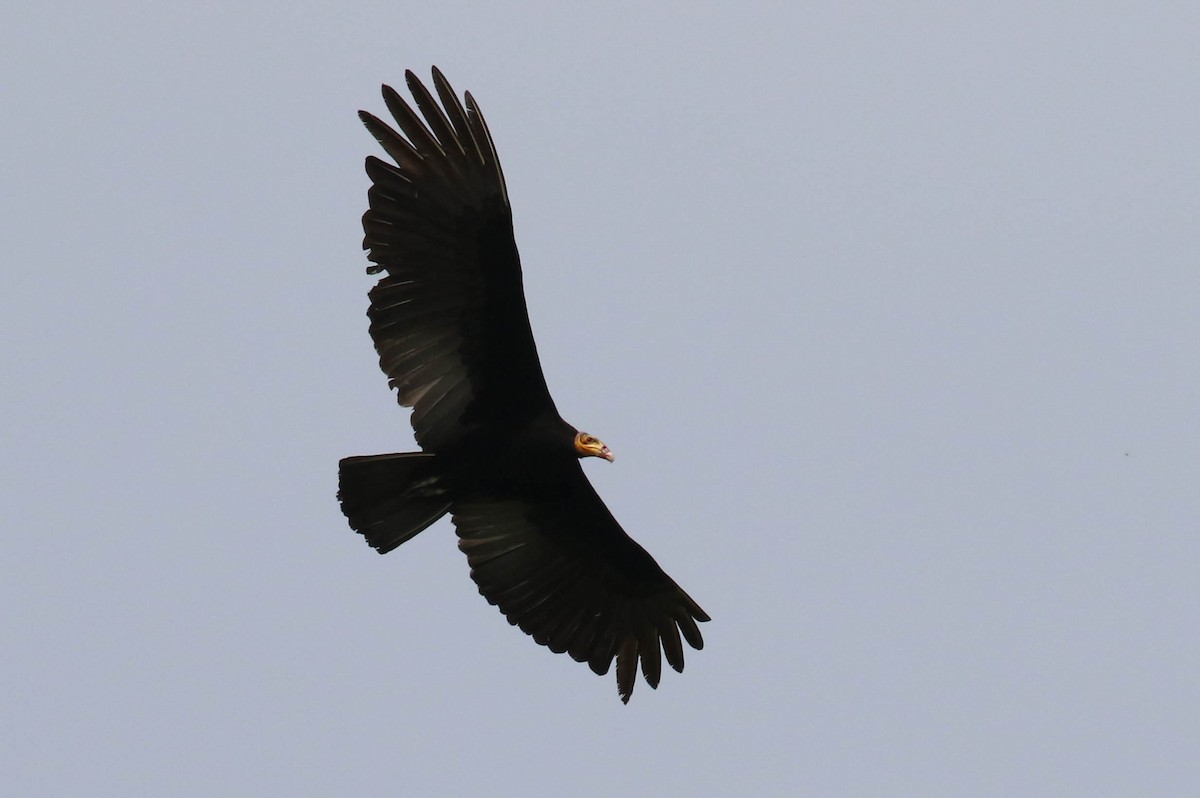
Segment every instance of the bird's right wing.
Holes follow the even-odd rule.
[[[413,408],[412,423],[419,445],[432,452],[455,442],[473,428],[512,425],[554,409],[540,365],[528,319],[505,182],[486,123],[469,92],[463,104],[435,66],[432,77],[441,107],[411,71],[406,72],[407,84],[424,120],[391,87],[383,86],[383,97],[403,135],[366,111],[359,116],[396,165],[368,156],[365,168],[373,183],[363,224],[372,273],[387,272],[370,293],[370,332],[384,370],[402,405]]]

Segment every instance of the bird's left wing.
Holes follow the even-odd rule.
[[[643,548],[626,535],[575,463],[567,478],[535,496],[477,496],[454,503],[451,514],[480,593],[537,642],[587,664],[598,674],[607,673],[615,657],[618,691],[626,703],[634,687],[639,660],[645,681],[655,688],[660,681],[662,653],[677,672],[685,667],[681,637],[697,650],[704,645],[697,623],[710,618],[661,568]]]

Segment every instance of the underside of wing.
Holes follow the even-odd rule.
[[[411,72],[405,74],[417,111],[387,85],[382,92],[399,132],[369,113],[360,112],[361,119],[396,164],[368,156],[366,170],[373,183],[369,191],[369,209],[363,217],[364,245],[372,262],[368,273],[387,273],[370,292],[370,332],[386,374],[402,405],[413,408],[412,424],[419,444],[430,452],[454,443],[476,427],[512,424],[554,409],[540,366],[528,320],[506,186],[487,125],[469,92],[462,103],[436,67],[432,78],[441,105]]]
[[[627,702],[633,689],[639,662],[646,682],[653,688],[660,682],[662,655],[677,672],[684,668],[683,640],[698,650],[704,645],[697,623],[710,618],[659,566],[651,556],[624,533],[576,465],[571,477],[556,489],[536,497],[477,497],[454,502],[452,513],[461,543],[481,594],[540,644],[588,664],[596,674],[606,674],[615,658],[617,684],[622,700]]]

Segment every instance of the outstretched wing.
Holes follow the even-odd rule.
[[[372,273],[387,272],[370,293],[370,332],[389,384],[397,389],[399,404],[413,408],[412,423],[418,443],[427,451],[437,451],[477,428],[513,426],[538,415],[556,412],[542,373],[528,319],[506,187],[490,133],[471,94],[465,94],[465,108],[436,66],[432,78],[441,106],[410,70],[405,77],[421,116],[389,86],[383,86],[383,98],[403,135],[366,111],[359,116],[396,165],[368,156],[365,168],[373,183],[363,224]]]
[[[697,623],[710,618],[660,567],[652,557],[623,531],[585,477],[577,462],[570,473],[550,491],[541,491],[537,497],[482,496],[454,502],[451,513],[480,593],[540,644],[587,664],[598,674],[605,674],[616,658],[616,678],[621,699],[627,703],[634,686],[639,660],[644,678],[651,687],[658,687],[662,655],[677,672],[685,667],[681,637],[697,650],[704,645]]]

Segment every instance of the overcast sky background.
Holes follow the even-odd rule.
[[[8,542],[0,559],[0,779],[5,795],[550,795],[1078,796],[1185,795],[1200,791],[1200,344],[1200,10],[1181,4],[1084,3],[606,3],[601,11],[557,3],[195,3],[191,9],[150,2],[14,6],[0,31],[0,239],[4,270],[0,315],[0,510]],[[509,180],[534,332],[560,411],[613,446],[617,463],[587,462],[587,472],[624,526],[711,615],[704,650],[622,707],[613,680],[535,645],[478,596],[447,520],[383,558],[348,529],[334,498],[340,456],[413,449],[407,415],[390,396],[367,335],[363,157],[377,149],[354,112],[384,112],[378,86],[435,64],[483,106]]]

